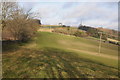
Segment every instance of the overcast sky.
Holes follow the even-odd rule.
[[[78,27],[78,26],[81,22],[82,19],[82,24],[95,27],[102,27],[106,28],[113,29],[117,30],[118,28],[118,3],[116,2],[21,2],[20,5],[25,8],[23,9],[28,9],[32,8],[32,11],[38,13],[39,13],[39,17],[37,18],[41,19],[42,24],[58,25],[58,23],[61,23],[65,25],[74,26]]]

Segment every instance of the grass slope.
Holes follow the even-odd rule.
[[[97,41],[87,39],[78,37],[74,37],[58,34],[56,33],[52,34],[54,33],[42,32],[39,34],[37,35],[41,37],[37,37],[39,38],[36,40],[38,44],[41,44],[37,46],[40,47],[51,47],[56,48],[63,49],[67,51],[72,51],[77,52],[77,53],[79,56],[91,59],[91,60],[99,62],[109,66],[116,67],[118,67],[118,62],[117,58],[118,52],[118,46],[112,44],[106,43],[102,43],[101,54],[103,54],[107,55],[111,57],[114,57],[112,56],[116,57],[116,60],[104,57],[101,57],[101,55],[95,53],[98,53],[98,48],[99,42]],[[85,52],[94,53],[97,55],[93,55],[85,54],[83,53],[87,53]]]
[[[100,78],[117,77],[118,75],[117,73],[118,71],[116,67],[117,67],[117,60],[113,59],[111,59],[99,56],[88,54],[86,52],[76,51],[79,50],[83,50],[91,52],[97,52],[97,46],[98,42],[82,38],[72,37],[54,33],[42,32],[38,32],[38,34],[36,38],[31,42],[27,43],[29,44],[24,45],[18,49],[12,52],[8,52],[5,54],[3,54],[3,77],[6,78],[50,78],[93,78]],[[114,45],[108,44],[103,43],[103,54],[111,55],[113,56],[117,56],[116,48],[118,48]],[[108,53],[109,51],[110,50],[116,53],[113,54],[112,52]],[[71,50],[73,49],[78,49],[76,50]],[[107,52],[104,52],[104,48],[105,50]]]

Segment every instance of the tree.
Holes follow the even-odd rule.
[[[87,32],[76,31],[73,35],[77,37],[84,37],[89,36],[85,33]]]
[[[70,30],[70,26],[67,26],[67,30],[69,31]]]
[[[97,32],[101,32],[97,29],[93,28],[89,28],[87,31],[88,34],[93,37],[99,38],[100,34]]]
[[[16,2],[1,2],[0,5],[2,8],[2,12],[0,16],[0,17],[2,20],[2,31],[6,26],[6,21],[11,18],[13,12],[17,11],[16,10],[17,5]]]
[[[27,11],[26,11],[22,8],[18,6],[17,3],[13,3],[17,5],[13,5],[15,6],[13,7],[10,7],[8,11],[11,10],[10,13],[10,17],[9,17],[5,15],[9,15],[7,13],[3,14],[6,16],[4,17],[3,18],[3,23],[5,20],[5,22],[2,28],[5,29],[3,28],[7,28],[8,32],[9,30],[10,32],[14,38],[14,40],[25,41],[29,40],[35,33],[36,29],[37,31],[37,26],[39,23],[35,21],[37,20],[33,19],[33,15],[31,18],[31,13],[32,15],[31,11],[30,13],[31,9]],[[4,6],[6,7],[5,4]],[[12,6],[12,4],[10,5]]]
[[[59,23],[60,26],[62,26],[62,23]]]
[[[66,25],[62,25],[62,27],[66,27]]]
[[[15,39],[16,40],[25,41],[31,38],[37,29],[37,24],[40,24],[36,22],[36,20],[29,18],[29,12],[27,12],[27,13],[22,10],[18,10],[14,15],[14,16],[11,17],[14,19],[9,22],[8,23],[9,26],[10,24],[9,29],[13,35]]]

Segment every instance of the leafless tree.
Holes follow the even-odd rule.
[[[16,11],[17,3],[15,2],[1,2],[0,4],[2,11],[0,17],[2,21],[1,20],[2,24],[2,31],[6,26],[6,22],[9,18],[10,20],[10,18],[12,15],[12,13]]]
[[[26,40],[32,37],[37,28],[35,27],[37,27],[37,23],[31,18],[30,19],[30,15],[29,11],[26,12],[21,9],[19,10],[18,8],[18,12],[17,10],[12,17],[12,20],[8,22],[9,28],[9,29],[13,35],[16,41],[17,40],[22,40],[20,41],[25,40]]]
[[[14,40],[18,40],[23,41],[27,40],[32,37],[37,29],[37,23],[34,21],[33,16],[31,18],[32,13],[30,11],[32,10],[30,9],[27,11],[26,11],[17,5],[17,3],[5,3],[7,2],[3,3],[4,4],[6,4],[2,7],[4,12],[2,14],[2,29],[7,28],[7,30],[11,33],[14,38]],[[6,13],[10,12],[9,13],[9,14]]]

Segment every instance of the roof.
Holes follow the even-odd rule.
[[[109,41],[116,42],[120,42],[119,41],[114,39],[108,38],[106,39]]]

